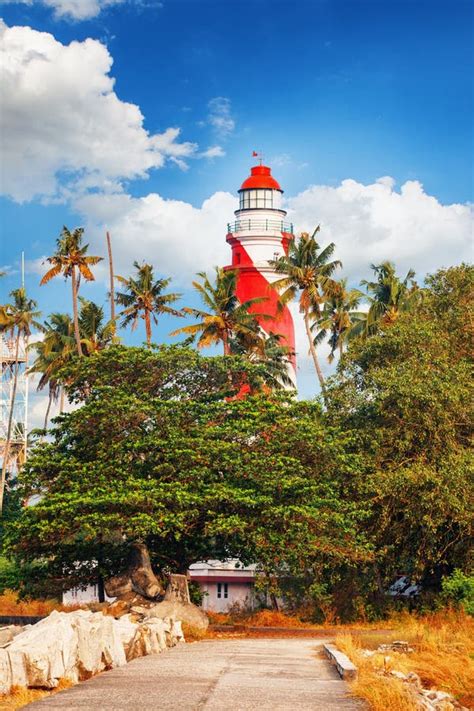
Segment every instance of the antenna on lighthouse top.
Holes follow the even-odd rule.
[[[252,153],[252,157],[257,157],[259,160],[259,164],[262,165],[263,163],[263,154],[261,151],[257,152],[258,151],[253,151]]]

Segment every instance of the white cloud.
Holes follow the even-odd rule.
[[[298,230],[312,230],[317,224],[321,223],[320,242],[322,246],[332,241],[337,245],[337,257],[343,261],[343,273],[356,282],[368,273],[370,264],[389,259],[395,262],[400,273],[412,267],[421,275],[440,267],[469,260],[472,256],[472,212],[468,204],[442,205],[435,196],[428,195],[419,181],[406,181],[397,192],[393,178],[384,177],[367,186],[349,178],[336,187],[321,185],[313,186],[287,201],[289,216]]]
[[[105,46],[95,39],[63,45],[50,34],[27,27],[7,27],[0,19],[0,40],[3,68],[0,121],[3,157],[2,176],[2,192],[17,201],[29,200],[36,196],[47,196],[51,199],[67,199],[72,192],[94,188],[111,192],[119,190],[121,181],[146,176],[151,169],[162,167],[169,159],[185,169],[187,158],[200,157],[195,143],[179,142],[180,128],[169,128],[162,133],[151,134],[143,127],[144,118],[138,106],[121,100],[114,91],[114,80],[109,74],[113,60]],[[217,146],[212,149],[214,156],[222,155]]]
[[[207,149],[199,154],[199,157],[206,158],[210,159],[218,157],[224,157],[226,154],[221,146],[215,145],[217,146],[212,146]]]
[[[228,193],[216,192],[198,208],[182,201],[165,199],[154,192],[140,199],[126,195],[89,195],[79,198],[75,203],[75,208],[86,218],[87,236],[96,250],[103,249],[105,229],[109,230],[112,236],[115,272],[127,275],[135,259],[153,262],[159,273],[171,276],[181,286],[189,287],[197,271],[210,269],[215,265],[224,265],[230,261],[230,250],[225,240],[227,222],[231,220],[238,200]],[[102,270],[97,270],[97,276],[106,278],[105,267],[101,264]]]
[[[21,4],[30,6],[34,4],[38,5],[42,5],[52,10],[56,19],[61,19],[63,18],[76,21],[88,20],[98,16],[106,8],[127,3],[139,9],[152,8],[158,8],[162,7],[162,3],[155,0],[0,0],[0,4]]]
[[[229,99],[225,97],[215,97],[208,102],[208,107],[209,111],[207,123],[215,130],[216,134],[222,138],[228,137],[235,129],[235,122],[231,112],[231,103]]]

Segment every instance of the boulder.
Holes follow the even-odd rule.
[[[11,625],[0,628],[0,648],[11,642],[15,636],[22,632],[25,628],[19,625]]]
[[[205,613],[198,607],[192,603],[184,604],[176,600],[170,599],[156,604],[149,608],[148,613],[147,620],[151,618],[171,618],[175,620],[179,620],[184,623],[200,631],[206,631],[209,625],[209,621]]]
[[[14,652],[23,652],[25,659],[27,686],[34,687],[55,688],[58,684],[59,679],[65,676],[66,671],[74,666],[77,646],[77,636],[68,617],[71,613],[61,613],[53,611],[48,617],[16,636],[7,649],[9,653]]]

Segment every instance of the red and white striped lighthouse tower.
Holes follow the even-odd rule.
[[[287,213],[281,207],[282,188],[271,174],[270,168],[261,164],[251,168],[251,175],[243,182],[239,191],[240,199],[239,209],[235,211],[235,221],[228,225],[226,238],[232,249],[232,263],[229,268],[237,269],[237,296],[241,302],[254,298],[262,297],[266,300],[250,308],[256,313],[264,313],[272,318],[259,320],[260,327],[268,334],[273,333],[282,335],[282,345],[288,345],[293,355],[295,351],[295,341],[293,319],[288,307],[278,308],[279,292],[271,285],[284,275],[274,272],[268,261],[277,259],[287,252],[289,243],[293,238],[293,226],[285,221]],[[296,357],[292,355],[288,373],[296,387]]]

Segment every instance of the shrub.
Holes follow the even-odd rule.
[[[463,607],[466,613],[474,616],[474,576],[469,576],[465,574],[459,569],[455,569],[451,575],[443,578],[442,583],[442,596],[445,601]]]

